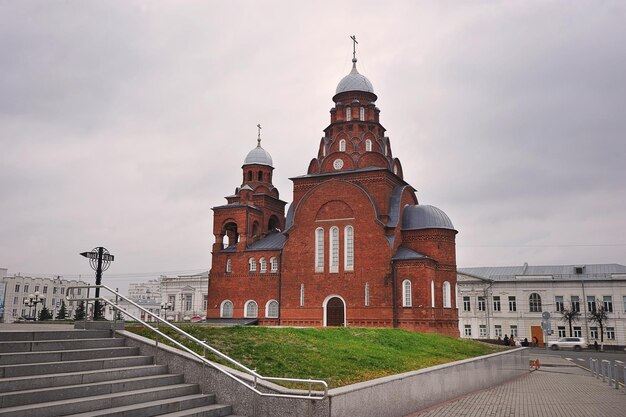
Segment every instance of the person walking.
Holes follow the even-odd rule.
[[[507,334],[506,333],[503,340],[503,344],[506,346],[510,345],[509,344],[509,338]]]

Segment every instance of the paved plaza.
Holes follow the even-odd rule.
[[[538,370],[499,386],[467,395],[413,414],[406,417],[452,417],[456,416],[473,417],[497,416],[502,417],[588,417],[592,416],[611,417],[626,417],[626,392],[622,386],[618,391],[592,376],[590,372],[577,366],[572,362],[556,357],[534,355],[545,365]]]

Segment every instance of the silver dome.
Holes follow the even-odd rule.
[[[402,222],[402,230],[415,230],[431,228],[435,228],[455,230],[454,226],[448,216],[441,210],[436,207],[429,205],[413,205],[404,207]]]
[[[273,161],[271,155],[266,150],[261,147],[259,142],[258,146],[251,150],[246,157],[244,161],[244,165],[254,164],[261,165],[265,165],[273,167]]]
[[[362,91],[371,93],[375,93],[371,82],[364,76],[359,73],[356,68],[356,60],[353,60],[353,66],[351,72],[340,81],[336,89],[336,94],[348,91]]]

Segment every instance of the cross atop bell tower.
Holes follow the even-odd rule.
[[[351,40],[352,38],[353,44],[353,57],[352,62],[355,63],[357,62],[356,55],[356,44],[358,44],[358,42],[355,35],[350,36]]]

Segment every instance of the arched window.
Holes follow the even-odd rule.
[[[305,288],[303,283],[301,284],[300,293],[300,307],[304,307],[305,297]]]
[[[260,171],[258,173],[258,181],[262,181],[263,179],[263,173],[264,172]]]
[[[443,307],[446,308],[451,308],[451,297],[450,284],[448,281],[444,281],[442,288],[443,290]]]
[[[249,171],[248,171],[247,175],[248,181],[251,181],[252,180],[252,176],[253,174],[251,170]]]
[[[354,271],[354,231],[353,226],[349,225],[344,228],[344,269],[348,271]]]
[[[278,271],[278,261],[276,257],[271,257],[270,260],[270,272],[274,272],[273,273]]]
[[[316,229],[315,234],[315,272],[324,272],[324,231],[321,227]]]
[[[365,144],[366,146],[366,150],[367,152],[371,152],[372,150],[372,141],[369,139],[367,139]]]
[[[346,151],[346,143],[345,139],[341,139],[339,142],[339,151],[344,152]]]
[[[257,318],[258,316],[258,306],[256,302],[252,300],[250,300],[246,302],[244,312],[245,310],[245,317],[248,318]]]
[[[529,300],[530,312],[542,312],[541,298],[539,294],[535,293],[533,293],[529,296]]]
[[[411,281],[407,279],[403,281],[402,286],[402,303],[403,307],[411,307],[412,305],[412,296],[411,285]]]
[[[365,305],[366,307],[370,305],[370,290],[369,283],[366,283],[365,286]]]
[[[233,303],[229,300],[225,300],[221,303],[220,310],[220,317],[225,318],[232,318],[233,316]]]
[[[232,262],[230,258],[227,258],[226,263],[226,267],[225,272],[227,273],[231,273],[232,271]]]
[[[278,309],[279,305],[277,301],[275,300],[271,300],[267,302],[266,306],[266,310],[265,314],[267,318],[278,318]]]
[[[329,251],[330,255],[329,272],[334,273],[338,272],[339,260],[339,230],[337,226],[330,227],[329,240],[329,246],[330,250]]]
[[[435,281],[431,280],[431,307],[435,308],[435,287],[434,282]]]
[[[348,107],[344,110],[346,110],[346,121],[351,121],[352,116],[351,112],[351,107]]]
[[[257,268],[256,260],[253,258],[249,258],[249,271],[252,272],[256,272]]]
[[[263,256],[260,260],[260,272],[262,273],[266,273],[267,271],[267,262],[265,258]]]
[[[255,221],[253,224],[252,229],[252,236],[258,236],[259,234],[259,223]]]
[[[365,119],[365,109],[364,107],[360,107],[360,120],[364,121]]]

